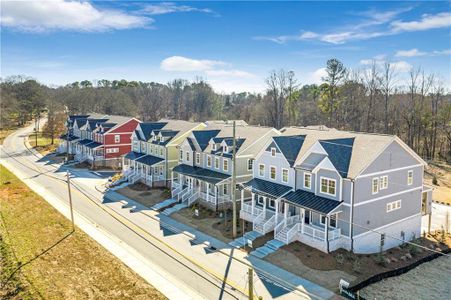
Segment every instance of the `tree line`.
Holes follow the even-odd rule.
[[[329,59],[326,64],[326,71],[321,84],[301,85],[293,71],[277,70],[271,71],[265,80],[266,88],[265,93],[246,93],[217,94],[207,82],[199,78],[191,82],[181,79],[176,79],[166,84],[123,80],[85,80],[54,88],[43,85],[31,78],[20,76],[8,77],[0,82],[0,91],[2,96],[0,116],[1,126],[21,125],[47,110],[51,132],[61,131],[61,112],[66,110],[71,114],[94,112],[133,116],[145,121],[169,118],[198,121],[213,119],[242,119],[251,124],[270,126],[277,128],[292,125],[308,126],[321,124],[343,130],[372,132],[397,135],[425,159],[439,159],[451,161],[451,96],[438,75],[425,73],[421,68],[413,68],[408,74],[408,78],[401,79],[394,65],[388,62],[373,61],[369,68],[362,70],[347,69],[338,59]]]

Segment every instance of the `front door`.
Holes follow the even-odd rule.
[[[310,216],[311,214],[309,210],[305,210],[304,213],[304,223],[306,224],[310,224]]]

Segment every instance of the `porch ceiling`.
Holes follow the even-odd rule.
[[[275,183],[260,179],[256,178],[255,178],[251,180],[250,181],[243,184],[244,186],[249,188],[254,192],[259,192],[271,195],[275,198],[278,198],[289,192],[289,191],[293,189],[291,187]]]
[[[283,197],[282,199],[289,203],[303,207],[323,214],[327,214],[333,210],[341,204],[341,202],[334,200],[318,196],[313,193],[301,190],[295,190],[297,191],[291,192]]]
[[[202,168],[196,167],[194,167],[187,165],[182,164],[175,167],[174,167],[173,171],[185,175],[204,181],[211,183],[216,184],[230,177],[229,175],[224,174],[210,170]]]
[[[141,163],[146,165],[151,166],[153,165],[161,162],[165,160],[162,159],[151,155],[145,155],[136,159],[136,162]]]

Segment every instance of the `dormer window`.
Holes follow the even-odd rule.
[[[213,143],[212,148],[213,151],[216,151],[217,149],[217,147],[215,143]]]
[[[227,153],[229,152],[229,147],[227,146],[224,147],[224,152]]]
[[[276,148],[271,148],[271,156],[274,157],[276,156]]]

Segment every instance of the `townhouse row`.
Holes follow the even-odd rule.
[[[431,209],[432,190],[423,185],[424,161],[396,136],[360,133],[335,130],[323,126],[274,128],[247,125],[244,121],[237,121],[235,146],[233,150],[233,128],[230,122],[210,121],[199,123],[175,120],[164,120],[148,123],[140,122],[136,119],[115,123],[116,117],[91,116],[71,116],[68,121],[69,134],[66,144],[80,158],[84,148],[88,154],[85,159],[101,158],[105,161],[114,159],[130,182],[140,181],[151,186],[166,186],[171,188],[172,198],[189,206],[195,202],[213,210],[228,209],[232,204],[232,193],[238,198],[240,218],[252,223],[253,230],[261,234],[272,232],[274,239],[285,244],[298,241],[325,252],[342,248],[359,253],[373,253],[391,248],[420,236],[422,215],[429,213]],[[107,153],[108,149],[114,148],[117,135],[128,137],[129,147],[113,153]],[[130,122],[137,122],[133,131],[121,127]],[[232,187],[232,171],[234,167],[236,172],[236,187]],[[233,167],[232,154],[235,149],[236,165]],[[86,140],[95,143],[93,149]]]

